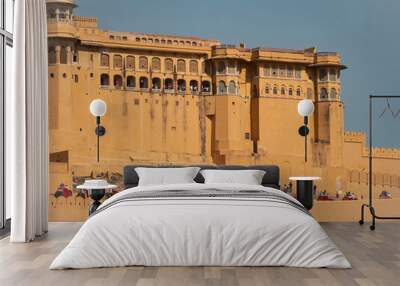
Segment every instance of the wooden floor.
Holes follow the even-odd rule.
[[[81,226],[81,223],[50,223],[50,229],[47,235],[32,243],[26,244],[10,244],[7,238],[0,241],[0,286],[35,285],[95,285],[178,286],[182,285],[205,286],[221,285],[232,286],[293,285],[400,285],[400,223],[392,222],[379,222],[375,232],[371,232],[366,224],[362,227],[355,223],[323,223],[323,227],[344,253],[353,265],[353,269],[348,270],[326,269],[305,269],[281,267],[134,267],[80,270],[48,270],[48,266]]]

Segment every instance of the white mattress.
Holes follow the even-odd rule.
[[[137,187],[123,191],[107,200],[100,206],[103,210],[88,219],[72,240],[51,264],[50,269],[106,267],[135,265],[156,266],[279,266],[349,268],[352,266],[317,222],[309,215],[290,205],[259,199],[251,199],[230,197],[222,198],[187,197],[183,198],[156,198],[115,202],[133,192],[173,190],[203,190],[207,188],[215,188],[221,190],[262,190],[271,194],[276,194],[297,202],[296,200],[280,191],[274,189],[251,185],[211,184],[181,184],[175,185]]]

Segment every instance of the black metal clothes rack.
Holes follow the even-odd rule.
[[[384,99],[388,100],[392,98],[400,98],[400,95],[370,95],[369,98],[369,156],[368,154],[369,160],[369,171],[368,175],[369,196],[369,200],[368,204],[363,204],[361,207],[361,218],[359,222],[360,226],[364,224],[364,209],[367,208],[369,209],[372,217],[372,223],[370,226],[370,230],[375,230],[376,219],[389,220],[396,220],[400,219],[400,217],[385,217],[377,215],[373,206],[372,185],[372,166],[373,160],[372,147],[372,140],[373,136],[372,129],[372,115],[373,99]]]

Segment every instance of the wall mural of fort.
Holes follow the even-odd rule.
[[[282,190],[291,192],[289,176],[314,175],[324,178],[317,183],[316,196],[319,200],[311,212],[321,221],[338,220],[358,220],[359,208],[367,196],[368,180],[368,153],[365,133],[348,132],[344,130],[344,104],[342,100],[340,78],[346,75],[345,68],[336,52],[319,52],[314,48],[297,50],[225,45],[216,40],[177,36],[106,31],[98,28],[97,18],[73,16],[76,6],[72,0],[48,1],[49,87],[50,169],[49,220],[84,220],[87,216],[87,207],[90,202],[86,194],[75,187],[86,178],[103,177],[122,188],[122,167],[127,164],[276,164],[280,166]],[[400,202],[400,149],[375,148],[373,152],[375,166],[379,173],[373,173],[374,195],[377,200],[376,207],[382,215],[393,215]],[[100,164],[96,160],[95,118],[89,113],[89,103],[96,98],[102,98],[108,105],[107,115],[101,119],[107,133],[101,139]],[[297,103],[304,98],[313,99],[315,106],[315,113],[310,119],[308,162],[304,162],[304,138],[297,134],[303,120],[297,113]]]

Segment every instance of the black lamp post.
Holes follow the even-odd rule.
[[[100,117],[104,116],[107,110],[107,106],[105,102],[100,99],[96,99],[91,102],[90,107],[90,111],[92,115],[96,117],[96,126],[95,133],[97,136],[97,162],[99,162],[100,153],[99,149],[100,137],[105,135],[106,129],[102,126],[100,125],[101,121]]]
[[[304,117],[304,125],[300,127],[298,131],[300,136],[303,136],[305,141],[304,148],[305,146],[305,150],[304,157],[306,163],[307,161],[307,136],[309,132],[309,130],[307,126],[308,124],[308,116],[310,116],[314,111],[314,105],[312,101],[313,100],[305,99],[301,101],[300,101],[298,105],[298,112],[300,116]]]

